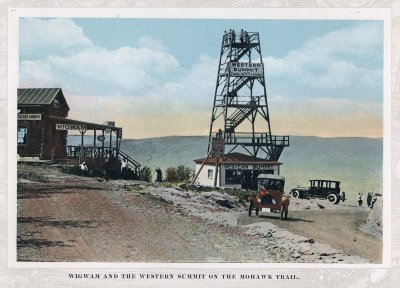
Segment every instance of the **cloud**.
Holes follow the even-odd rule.
[[[193,65],[193,66],[186,70],[182,77],[179,78],[174,81],[168,81],[164,85],[152,92],[161,95],[170,101],[174,102],[177,106],[183,106],[187,105],[198,108],[212,105],[217,74],[218,60],[202,54]]]
[[[315,38],[307,42],[304,48],[307,50],[313,50],[317,47],[320,52],[320,54],[329,55],[340,53],[352,54],[356,56],[368,56],[376,54],[376,48],[382,45],[383,37],[383,23],[379,23],[375,21],[373,22],[368,22],[354,26],[350,28],[345,28],[330,32],[320,37]]]
[[[142,36],[137,42],[137,44],[139,48],[150,49],[160,51],[168,51],[167,47],[159,40],[148,36]]]
[[[101,47],[89,47],[71,55],[65,56],[51,56],[43,60],[28,60],[20,62],[20,87],[61,87],[72,93],[80,93],[110,96],[127,95],[138,96],[142,95],[149,89],[158,85],[163,76],[167,76],[171,73],[177,73],[180,66],[178,61],[175,57],[164,50],[155,50],[144,46],[140,47],[121,47],[112,51]]]
[[[126,97],[119,96],[107,97],[79,94],[70,94],[66,95],[71,110],[70,117],[98,123],[102,123],[107,120],[115,120],[119,126],[124,127],[124,138],[137,138],[173,135],[207,135],[210,123],[218,60],[204,55],[199,57],[192,67],[175,81],[168,81],[159,86],[149,90],[140,97]]]
[[[98,123],[102,123],[107,120],[116,120],[118,125],[125,127],[124,134],[128,137],[151,137],[163,135],[190,135],[207,134],[214,94],[218,59],[211,58],[206,55],[201,55],[191,67],[183,68],[175,57],[160,40],[148,36],[138,39],[135,46],[126,46],[111,50],[91,44],[78,46],[79,42],[73,47],[81,47],[72,53],[49,53],[48,58],[20,61],[20,87],[61,87],[71,108],[70,117],[76,119]],[[85,40],[85,34],[75,33]],[[57,41],[48,39],[48,43]]]
[[[264,58],[267,80],[274,81],[283,81],[278,79],[283,79],[291,85],[298,87],[292,91],[301,91],[301,87],[312,87],[318,89],[328,89],[333,90],[353,88],[356,87],[361,89],[370,88],[381,89],[383,78],[382,67],[383,53],[382,48],[383,38],[382,25],[375,23],[366,23],[345,29],[341,29],[310,40],[298,49],[290,51],[285,57],[281,58],[268,57]]]
[[[93,46],[93,44],[90,39],[85,36],[81,27],[75,24],[75,22],[69,19],[63,18],[50,19],[30,18],[22,18],[20,24],[20,50],[21,58],[23,59],[28,57],[36,59],[54,53],[57,55],[70,55],[82,49]]]
[[[218,64],[218,59],[201,54],[191,67],[184,67],[160,40],[150,37],[139,38],[134,45],[111,49],[95,46],[72,20],[64,19],[43,20],[33,19],[33,34],[39,41],[25,34],[21,43],[21,53],[47,54],[47,57],[35,57],[20,61],[20,87],[62,87],[71,109],[69,117],[102,124],[105,120],[115,120],[119,126],[124,127],[124,138],[136,138],[175,135],[208,135]],[[382,133],[382,103],[376,100],[375,91],[382,81],[382,69],[369,63],[369,57],[373,59],[380,57],[379,46],[383,41],[379,25],[363,24],[352,28],[335,31],[309,41],[298,49],[290,51],[284,58],[268,57],[264,59],[269,94],[268,101],[271,114],[273,133],[277,134],[335,136],[364,136],[379,137]],[[61,41],[54,31],[65,31],[65,38]],[[29,39],[35,44],[28,49],[23,47]],[[26,19],[26,23],[20,26],[28,30],[27,25],[32,20]],[[276,93],[270,93],[271,83]],[[48,39],[43,31],[49,31]],[[66,46],[56,47],[61,42]],[[352,89],[358,93],[348,93]],[[369,32],[371,38],[365,39]]]

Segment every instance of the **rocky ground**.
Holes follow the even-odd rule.
[[[134,181],[117,180],[105,181],[100,178],[83,177],[64,173],[60,166],[18,164],[18,207],[17,248],[19,261],[90,261],[113,262],[117,261],[144,262],[283,262],[306,263],[380,263],[382,246],[378,231],[374,237],[361,232],[358,227],[364,223],[362,231],[368,232],[375,231],[379,211],[345,205],[333,205],[321,200],[292,199],[288,221],[281,221],[274,213],[263,213],[258,217],[248,218],[246,208],[237,196],[233,196],[223,191],[198,191],[198,189],[173,187],[162,184],[152,184]]]

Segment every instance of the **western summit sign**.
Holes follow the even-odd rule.
[[[72,124],[56,124],[56,130],[86,130],[87,128],[87,126],[86,125]]]
[[[273,169],[273,165],[267,164],[226,164],[224,165],[226,170],[269,170]]]
[[[230,76],[233,77],[262,77],[263,75],[263,63],[254,63],[234,62],[230,62],[229,64],[229,68]]]

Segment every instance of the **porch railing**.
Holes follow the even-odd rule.
[[[113,157],[118,159],[122,161],[126,161],[129,168],[133,169],[138,175],[140,175],[141,165],[131,157],[119,149],[115,147],[100,147],[86,146],[82,146],[66,145],[65,156],[68,158],[84,159],[91,158],[106,158]]]

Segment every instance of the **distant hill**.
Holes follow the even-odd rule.
[[[172,166],[177,166],[181,164],[194,168],[194,164],[193,160],[205,157],[207,153],[207,149],[208,137],[194,136],[190,137],[186,136],[176,136],[174,137],[168,137],[154,138],[135,140],[123,140],[121,144],[121,149],[130,155],[136,160],[143,165],[149,166],[153,168],[159,167],[163,170]]]
[[[280,160],[283,164],[281,170],[281,174],[288,177],[287,184],[292,188],[298,185],[303,186],[308,186],[308,179],[325,179],[338,180],[342,182],[342,189],[352,196],[355,204],[356,195],[361,191],[365,194],[373,189],[381,190],[382,186],[383,176],[382,172],[383,166],[383,139],[359,138],[330,138],[308,137],[290,137],[290,146],[283,153]]]
[[[337,180],[342,181],[342,188],[350,197],[355,204],[355,197],[358,192],[366,193],[374,188],[380,190],[382,189],[383,146],[383,139],[361,138],[326,138],[314,137],[292,136],[290,140],[290,147],[286,147],[279,161],[283,163],[280,174],[286,176],[286,191],[298,186],[308,186],[308,180],[314,178]],[[201,136],[173,136],[135,140],[131,139],[122,140],[121,149],[140,163],[154,169],[159,166],[163,171],[168,167],[182,164],[194,168],[194,160],[206,156],[208,138]],[[80,142],[80,137],[69,137],[69,143]]]

